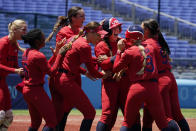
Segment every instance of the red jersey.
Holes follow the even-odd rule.
[[[80,30],[80,28],[77,29],[79,30],[74,31],[68,26],[64,26],[66,27],[61,28],[59,32],[57,33],[56,38],[56,43],[61,41],[62,39],[66,38],[67,40],[68,43],[71,39],[72,38],[76,35],[78,35]],[[81,73],[84,74],[85,74],[86,70],[85,69],[81,67],[80,70]],[[51,60],[52,63],[55,59],[56,58],[51,58],[53,59],[53,61]],[[62,45],[63,47],[63,44]]]
[[[129,78],[131,82],[135,82],[141,80],[147,80],[152,79],[157,77],[157,72],[155,58],[154,54],[154,50],[152,46],[144,44],[143,46],[145,47],[145,53],[147,57],[146,60],[146,65],[142,74],[138,74],[138,71],[139,73],[143,66],[143,64],[144,58],[139,49],[137,46],[133,46],[125,50],[123,54],[122,55],[118,53],[117,54],[116,59],[114,63],[114,67],[113,68],[114,72],[118,72],[122,69],[126,67],[128,67],[127,71],[129,75]]]
[[[98,43],[95,47],[95,53],[96,57],[99,57],[101,55],[105,55],[109,58],[100,63],[101,68],[104,70],[112,70],[113,66],[113,62],[112,58],[111,60],[112,56],[116,55],[117,49],[117,41],[115,42],[110,42],[110,43],[109,47],[105,41],[102,41]]]
[[[7,36],[0,38],[0,75],[2,76],[6,76],[10,73],[14,73],[15,72],[15,68],[18,68],[18,49],[16,45],[11,44],[9,39],[8,36]]]
[[[94,63],[93,60],[91,52],[91,47],[88,43],[86,39],[81,36],[74,42],[73,42],[71,50],[68,50],[66,54],[63,62],[62,67],[70,72],[75,75],[79,75],[81,71],[80,70],[80,66],[83,62],[85,64],[88,70],[92,76],[97,78],[101,78],[103,75],[97,71],[93,63]]]
[[[56,42],[58,42],[62,40],[62,39],[66,37],[66,39],[68,39],[73,36],[76,35],[78,35],[80,30],[80,28],[77,29],[79,30],[74,31],[68,26],[64,26],[66,27],[61,28],[59,32],[57,33],[56,38]]]
[[[22,58],[22,64],[25,72],[25,76],[24,81],[25,85],[39,85],[44,84],[44,80],[45,74],[53,75],[51,74],[58,70],[57,69],[60,63],[60,59],[61,61],[63,60],[61,55],[57,55],[56,61],[55,62],[52,68],[51,67],[49,63],[48,63],[46,58],[44,54],[37,50],[33,49],[28,49],[23,53]]]
[[[158,41],[152,38],[145,40],[144,42],[147,44],[151,45],[155,50],[157,66],[158,71],[161,71],[169,69],[170,71],[171,67],[171,66],[169,62],[169,56],[162,51],[164,50],[162,50],[160,45],[159,45]]]

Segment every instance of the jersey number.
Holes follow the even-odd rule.
[[[147,47],[145,50],[146,56],[147,54],[146,61],[146,65],[145,70],[149,72],[153,72],[154,70],[153,60],[151,56],[149,55],[148,55],[150,51],[149,50]]]
[[[163,59],[162,64],[167,64],[168,62],[168,58],[166,53],[161,49],[160,51],[160,55],[161,55]]]

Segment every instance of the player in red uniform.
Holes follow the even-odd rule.
[[[47,74],[51,75],[56,71],[57,71],[59,64],[61,64],[63,60],[64,55],[68,49],[69,48],[65,46],[61,48],[54,64],[51,68],[44,54],[39,51],[41,48],[45,46],[45,38],[43,32],[39,29],[33,29],[26,34],[22,36],[24,43],[28,43],[31,47],[25,51],[22,57],[22,62],[24,69],[25,73],[23,81],[24,82],[24,86],[22,89],[22,91],[24,98],[28,105],[29,111],[31,118],[31,126],[29,127],[29,131],[37,131],[42,121],[42,117],[46,120],[46,125],[43,129],[43,131],[53,131],[57,123],[55,111],[52,103],[43,88],[45,74],[47,73]]]
[[[102,22],[102,26],[105,31],[109,32],[103,39],[105,40],[103,41],[102,41],[96,45],[95,50],[95,54],[97,58],[103,57],[107,58],[99,63],[103,71],[107,72],[111,72],[111,76],[105,79],[102,79],[102,87],[101,91],[102,105],[102,114],[96,128],[97,131],[107,131],[111,130],[114,125],[116,120],[119,107],[121,108],[122,112],[124,112],[124,107],[126,99],[126,94],[128,91],[128,89],[129,84],[127,84],[128,80],[129,81],[128,77],[124,77],[119,81],[115,81],[117,80],[113,78],[114,74],[112,71],[113,67],[113,64],[117,50],[117,42],[121,39],[117,36],[120,34],[121,30],[121,25],[122,25],[117,19],[112,17],[112,18],[103,20]],[[125,86],[126,83],[128,86]]]
[[[20,75],[23,73],[23,69],[18,67],[18,56],[19,44],[17,41],[17,40],[21,40],[21,36],[26,33],[27,27],[27,25],[25,21],[19,19],[12,22],[8,25],[9,35],[4,37],[0,38],[0,130],[7,130],[7,129],[12,122],[13,118],[13,115],[11,109],[11,98],[10,94],[6,81],[6,76],[11,73],[15,73]]]
[[[56,44],[60,44],[55,46],[58,47],[60,47],[58,48],[56,48],[55,51],[56,53],[59,51],[57,50],[66,43],[62,41],[68,40],[71,37],[75,35],[78,35],[81,28],[85,19],[85,15],[84,11],[81,7],[77,7],[73,6],[75,7],[70,8],[68,12],[68,16],[64,22],[67,25],[60,29],[61,30],[57,33],[56,38]],[[57,125],[58,130],[63,131],[65,131],[64,130],[66,123],[67,117],[69,113],[70,112],[64,112],[64,108],[61,107],[62,102],[63,103],[62,99],[63,100],[57,92],[55,88],[54,88],[56,84],[55,83],[54,77],[50,77],[49,84],[51,94],[53,103],[55,107],[56,112],[63,112],[65,113],[61,116],[58,116],[58,114],[62,114],[61,113],[57,113],[57,116],[58,126]],[[81,85],[81,77],[79,74],[76,81]],[[85,74],[85,71],[82,67],[81,69],[81,73]],[[54,58],[55,60],[55,57]]]
[[[84,35],[75,40],[72,45],[72,49],[68,51],[65,57],[62,65],[58,72],[57,77],[55,81],[56,85],[56,89],[65,102],[66,103],[62,103],[62,106],[65,106],[65,112],[70,112],[73,107],[77,108],[84,116],[80,129],[80,131],[89,131],[91,127],[93,120],[95,116],[95,110],[88,98],[83,91],[81,87],[80,81],[79,84],[77,80],[80,73],[80,66],[83,62],[85,64],[88,70],[92,76],[96,78],[100,78],[103,77],[103,74],[98,72],[97,71],[94,67],[93,60],[91,54],[91,47],[88,43],[97,44],[101,39],[101,35],[104,35],[108,33],[101,29],[102,28],[99,23],[95,22],[90,22],[84,27],[83,32],[84,30]],[[62,116],[64,112],[56,112],[60,114],[56,116]]]
[[[68,12],[68,19],[67,19],[69,22],[70,23],[66,26],[65,26],[62,28],[60,30],[57,34],[56,37],[56,41],[57,43],[63,39],[65,38],[68,39],[74,35],[80,34],[79,33],[80,29],[82,26],[85,19],[85,15],[84,11],[81,7],[77,7],[73,6],[75,7],[70,8]]]
[[[135,130],[134,123],[136,121],[137,117],[137,113],[141,107],[144,101],[145,102],[146,102],[149,110],[156,122],[159,129],[164,130],[168,130],[173,127],[174,121],[168,121],[165,116],[163,106],[160,95],[157,88],[158,84],[156,79],[157,75],[157,71],[153,47],[146,44],[141,44],[141,42],[143,38],[143,31],[141,27],[139,26],[131,26],[130,28],[129,26],[126,36],[126,42],[130,42],[132,46],[124,51],[125,52],[121,54],[121,52],[125,46],[123,42],[119,42],[118,45],[118,50],[116,58],[114,63],[114,67],[113,68],[114,72],[117,72],[126,67],[128,67],[129,80],[133,82],[130,86],[129,91],[127,97],[124,113],[124,120],[122,126],[120,130],[123,131],[133,131]]]
[[[182,114],[180,108],[178,96],[178,90],[175,78],[171,71],[171,67],[169,61],[169,57],[170,51],[167,43],[163,37],[160,31],[158,23],[154,20],[152,19],[148,19],[150,20],[143,21],[141,26],[144,30],[144,35],[145,43],[149,44],[154,47],[156,55],[157,66],[158,70],[158,83],[159,91],[162,97],[163,102],[166,116],[169,118],[173,119],[177,122],[179,126],[182,131],[190,131],[189,126]],[[144,123],[143,130],[145,131],[151,131],[152,129],[152,119],[147,109],[145,107],[144,110],[144,116],[143,123]]]

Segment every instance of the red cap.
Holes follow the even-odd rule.
[[[86,29],[86,32],[89,33],[89,32],[93,33],[94,32],[100,34],[102,38],[107,34],[109,33],[107,32],[104,30],[103,30],[102,26],[100,26],[94,29]]]

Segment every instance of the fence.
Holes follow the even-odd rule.
[[[196,80],[177,79],[178,89],[179,98],[180,102],[180,106],[183,108],[196,108]],[[82,76],[82,88],[87,95],[93,105],[96,109],[100,109],[101,107],[101,80],[93,81],[84,76]],[[15,75],[9,75],[7,79],[8,86],[10,90],[12,99],[12,105],[13,109],[27,109],[27,107],[26,103],[23,98],[22,94],[15,89],[15,85],[21,81],[20,77],[14,74]],[[51,96],[50,93],[48,85],[48,78],[46,75],[45,79],[45,83],[44,88],[48,95]]]

